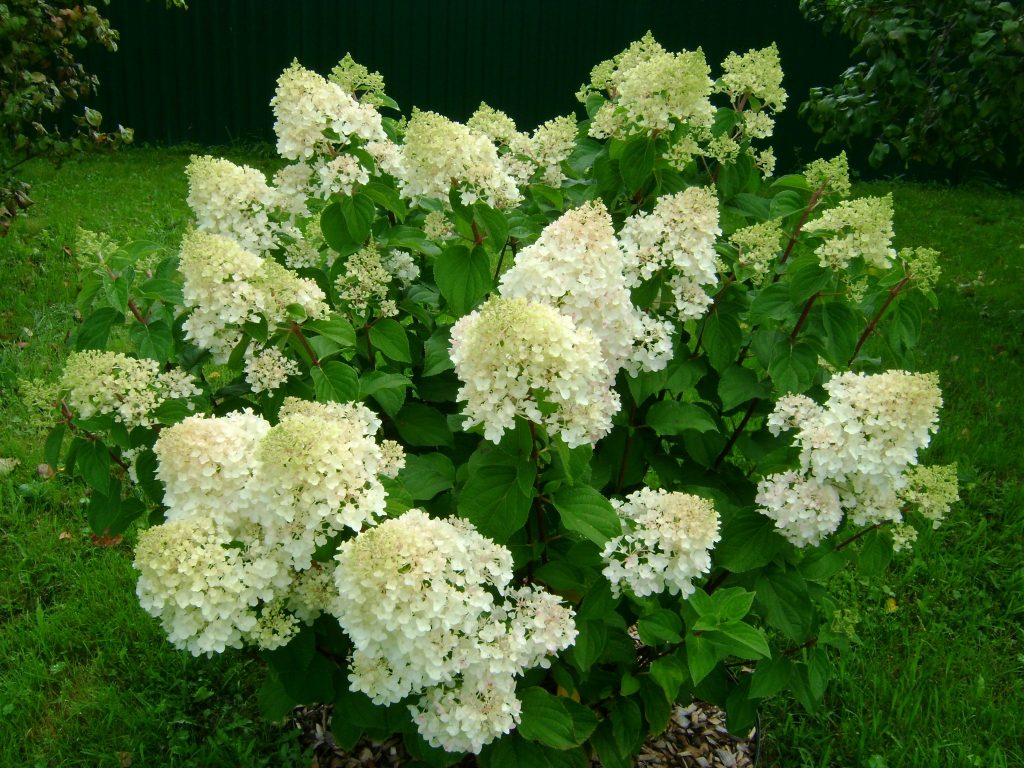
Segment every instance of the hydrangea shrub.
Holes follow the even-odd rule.
[[[326,79],[294,63],[282,75],[272,102],[282,166],[272,178],[217,158],[195,157],[187,170],[195,225],[176,252],[82,232],[77,247],[84,271],[74,351],[59,382],[26,386],[29,404],[57,423],[46,443],[47,460],[78,472],[92,488],[87,514],[95,532],[113,536],[143,517],[135,558],[139,600],[176,646],[198,655],[255,646],[269,663],[263,702],[274,717],[301,703],[334,703],[333,735],[343,744],[401,732],[412,756],[430,765],[452,765],[471,752],[484,766],[631,764],[646,737],[667,727],[674,703],[699,698],[724,706],[733,731],[749,729],[761,700],[788,688],[808,710],[821,702],[834,654],[849,644],[828,580],[846,567],[875,574],[926,525],[937,525],[957,496],[955,468],[917,464],[935,429],[942,398],[935,375],[883,369],[876,353],[908,365],[939,271],[933,250],[894,251],[890,198],[851,198],[845,155],[776,179],[768,136],[786,97],[776,48],[728,56],[716,80],[701,51],[667,52],[648,35],[595,70],[578,94],[588,118],[559,117],[526,134],[508,116],[483,104],[465,125],[421,110],[400,120],[380,78],[346,57]]]

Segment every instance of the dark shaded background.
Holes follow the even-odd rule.
[[[388,93],[408,112],[416,105],[463,121],[482,100],[511,114],[523,130],[579,106],[573,95],[594,64],[617,53],[649,29],[668,50],[703,47],[715,77],[726,54],[778,42],[790,100],[778,123],[775,141],[780,173],[814,156],[815,137],[795,112],[811,86],[832,83],[848,62],[849,46],[841,37],[828,37],[801,17],[795,0],[373,0],[191,0],[189,11],[168,10],[158,1],[114,0],[106,10],[122,37],[118,53],[89,52],[85,59],[102,82],[96,105],[109,127],[119,123],[135,129],[137,142],[219,144],[273,139],[269,102],[277,77],[293,58],[325,75],[347,51],[359,62],[385,75]]]

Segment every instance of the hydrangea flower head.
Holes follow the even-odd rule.
[[[546,426],[559,434],[570,447],[594,442],[610,430],[612,416],[620,407],[598,338],[585,327],[577,327],[570,317],[547,305],[518,298],[493,297],[476,311],[460,319],[452,328],[451,358],[462,384],[456,399],[465,402],[466,428],[483,423],[486,438],[497,443],[505,430],[512,428],[516,415]]]
[[[624,501],[612,500],[623,527],[623,534],[608,541],[602,553],[606,566],[602,572],[611,584],[614,595],[626,590],[639,597],[646,596],[666,591],[686,597],[694,592],[693,580],[711,569],[710,551],[720,538],[719,516],[710,502],[700,497],[684,493],[644,488],[631,494]]]

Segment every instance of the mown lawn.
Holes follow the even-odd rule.
[[[68,163],[59,172],[41,164],[28,169],[37,204],[0,245],[0,456],[17,456],[23,463],[0,488],[0,766],[289,766],[306,764],[293,732],[260,721],[255,697],[260,675],[258,661],[239,654],[197,660],[172,650],[156,624],[135,604],[130,538],[115,548],[96,547],[88,536],[77,485],[62,478],[42,482],[34,471],[41,458],[40,436],[24,419],[16,394],[18,379],[55,375],[73,318],[76,266],[72,249],[76,225],[106,232],[118,239],[144,238],[174,245],[187,223],[185,150],[133,150],[119,155]],[[895,194],[897,243],[934,246],[945,254],[940,308],[926,319],[917,368],[940,371],[946,404],[940,433],[928,455],[928,463],[959,462],[963,499],[942,529],[923,535],[914,551],[898,558],[884,582],[862,583],[851,575],[841,587],[859,618],[859,646],[840,660],[840,677],[827,694],[826,714],[807,715],[795,703],[782,699],[765,708],[765,765],[894,768],[898,766],[1019,766],[1024,764],[1024,438],[1019,397],[1024,339],[1024,198],[988,189],[954,189],[878,183],[859,185],[857,194]]]

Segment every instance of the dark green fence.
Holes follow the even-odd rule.
[[[816,140],[795,113],[809,86],[832,82],[847,62],[848,45],[803,20],[793,0],[418,0],[191,0],[189,11],[167,10],[159,0],[114,0],[107,12],[122,36],[119,52],[91,54],[89,60],[102,85],[97,104],[107,123],[132,126],[141,142],[214,144],[272,138],[272,116],[268,105],[277,76],[293,58],[325,74],[346,52],[386,77],[389,93],[408,112],[414,105],[464,120],[482,99],[510,113],[524,129],[576,107],[573,94],[596,62],[612,56],[649,29],[662,44],[673,50],[702,46],[715,73],[725,54],[778,42],[791,100],[779,123],[775,141],[782,169],[811,153]]]

